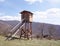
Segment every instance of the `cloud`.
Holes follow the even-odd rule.
[[[42,0],[24,0],[27,2],[31,4],[36,3],[34,2],[38,2],[42,3],[44,1]]]
[[[51,4],[60,4],[60,0],[23,0],[29,3],[30,4],[32,4],[38,2],[42,3],[46,1]]]
[[[4,2],[6,0],[0,0],[0,2]]]
[[[48,1],[49,3],[56,4],[60,3],[60,0],[45,0]]]
[[[33,21],[37,22],[41,22],[54,24],[60,25],[60,8],[49,8],[51,9],[47,9],[46,11],[36,11],[32,13],[34,13],[33,17]],[[15,16],[11,16],[4,14],[2,15],[0,12],[0,20],[19,20],[20,21],[21,20],[21,16],[18,14]]]
[[[20,21],[20,16],[0,16],[0,20],[16,20]]]
[[[50,8],[52,9],[49,9],[46,11],[48,16],[49,15],[56,17],[60,17],[60,8]]]
[[[38,11],[34,12],[34,16],[33,19],[34,17],[33,21],[40,22],[48,23],[55,24],[59,24],[60,26],[60,21],[59,23],[60,17],[60,8],[50,8],[52,9],[48,9],[45,11]]]
[[[20,21],[21,20],[21,16],[18,14],[15,16],[6,15],[5,13],[0,13],[0,20],[16,20]]]
[[[39,11],[34,11],[36,12],[32,12],[34,13],[33,17],[33,21],[40,22],[42,22],[40,21],[47,18],[47,17],[45,12]]]

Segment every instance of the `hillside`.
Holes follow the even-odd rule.
[[[33,22],[32,25],[32,27],[33,35],[37,35],[41,36],[42,33],[40,32],[43,31],[43,35],[49,35],[49,31],[53,32],[52,33],[52,36],[55,38],[60,39],[60,30],[59,32],[60,28],[60,25],[55,25],[44,23]],[[0,32],[5,32],[10,31],[15,25],[19,23],[19,21],[0,21],[0,25],[1,29],[0,27]],[[51,28],[51,29],[50,30],[50,28]],[[7,31],[7,29],[8,29],[8,30]],[[3,30],[4,31],[2,31],[2,30]]]
[[[6,35],[9,31],[10,29],[11,31],[12,26],[2,21],[0,21],[0,34]]]

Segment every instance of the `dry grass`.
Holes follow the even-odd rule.
[[[0,46],[60,46],[60,40],[55,41],[53,40],[44,40],[46,39],[42,40],[38,40],[36,39],[30,40],[17,40],[17,39],[9,41],[5,41],[5,37],[0,36]]]

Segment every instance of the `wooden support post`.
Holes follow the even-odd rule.
[[[24,35],[24,38],[26,38],[26,20],[25,22],[25,26],[24,33],[25,31]]]
[[[29,31],[31,39],[32,39],[32,23],[29,23]]]

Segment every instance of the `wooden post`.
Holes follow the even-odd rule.
[[[29,25],[29,31],[31,39],[32,39],[32,22],[30,22]]]

